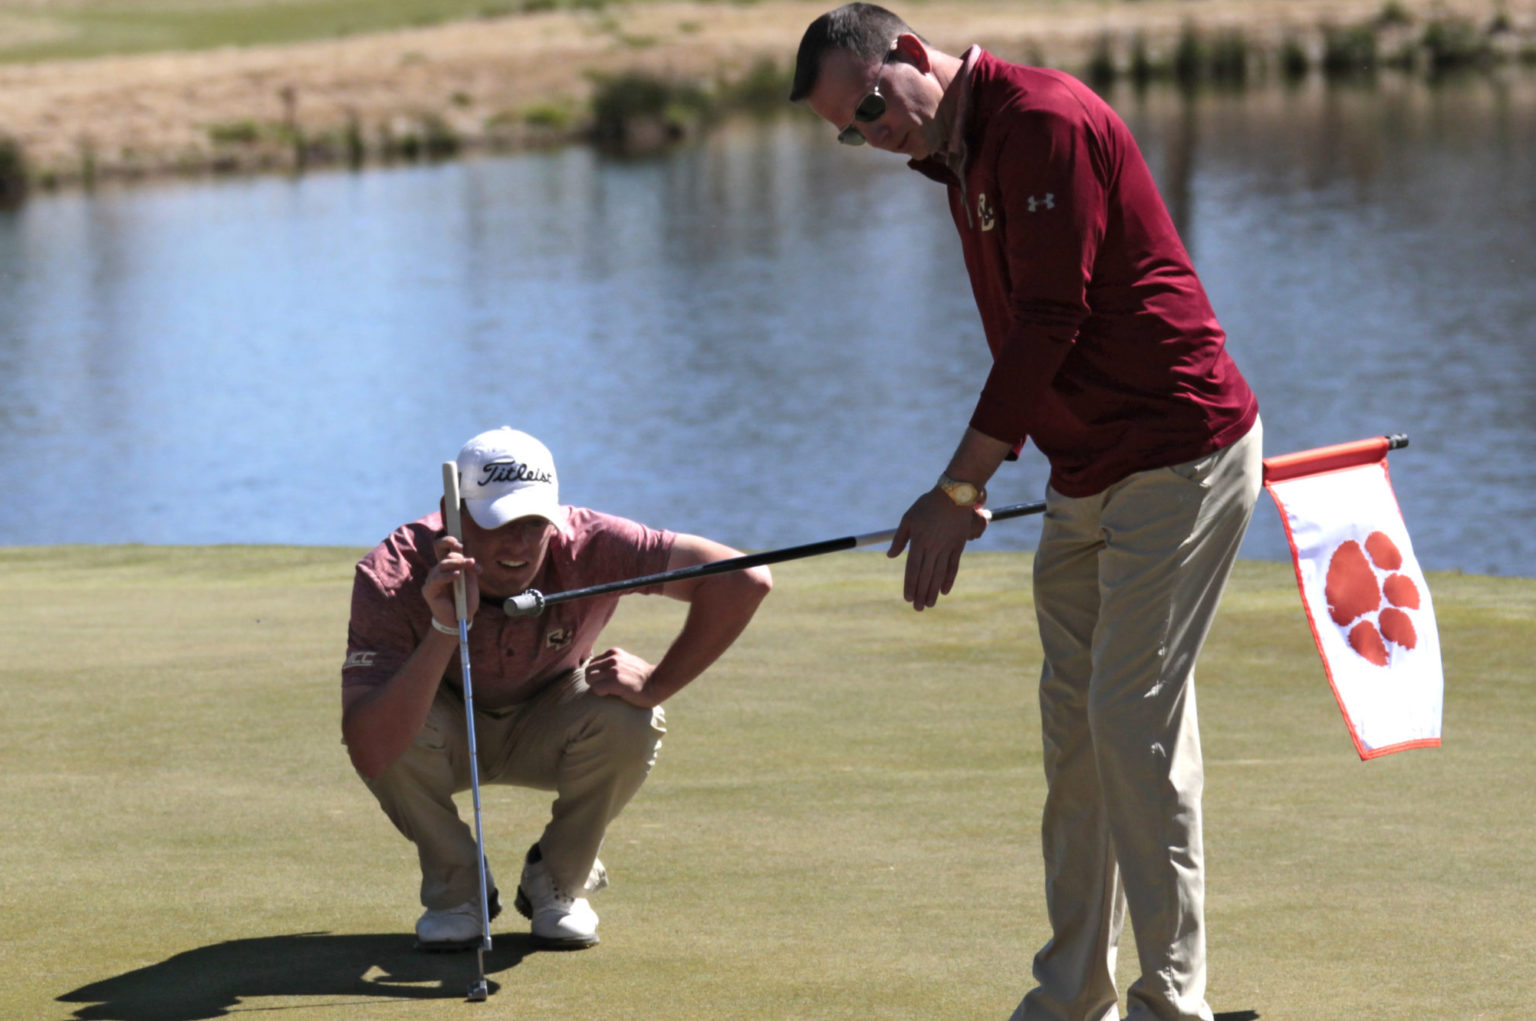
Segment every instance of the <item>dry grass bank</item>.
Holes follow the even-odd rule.
[[[382,153],[507,146],[571,134],[587,117],[595,75],[635,70],[712,86],[737,80],[768,63],[785,72],[803,27],[829,4],[771,0],[750,4],[657,2],[519,14],[295,44],[0,65],[0,134],[15,139],[35,181],[61,182],[172,172],[184,173],[376,159]],[[1499,45],[1529,52],[1536,37],[1536,0],[1146,0],[1137,3],[1088,0],[941,0],[896,8],[939,46],[954,50],[977,41],[1002,54],[1082,70],[1106,37],[1119,58],[1135,36],[1166,52],[1191,22],[1207,33],[1239,29],[1256,45],[1277,46],[1290,39],[1316,50],[1322,27],[1379,21],[1388,9],[1405,18],[1398,32],[1406,37],[1434,17],[1455,17],[1481,29],[1500,22]],[[0,0],[0,50],[42,30],[35,2]]]

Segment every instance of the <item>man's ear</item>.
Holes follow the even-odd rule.
[[[928,74],[932,68],[927,46],[913,33],[903,33],[896,38],[893,47],[893,59],[913,65],[921,74]]]

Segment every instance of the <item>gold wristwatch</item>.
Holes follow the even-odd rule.
[[[942,473],[935,485],[941,490],[958,506],[965,507],[972,507],[984,502],[986,494],[984,487],[979,487],[971,483],[956,480]]]

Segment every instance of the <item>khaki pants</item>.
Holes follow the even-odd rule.
[[[506,784],[556,792],[551,818],[538,840],[546,868],[556,888],[580,897],[609,824],[641,786],[655,760],[665,731],[663,709],[642,709],[620,699],[591,694],[579,669],[556,681],[527,702],[493,713],[476,710],[476,739],[482,785]],[[439,910],[478,900],[479,885],[473,828],[461,819],[451,795],[470,790],[465,709],[458,692],[441,689],[413,746],[368,785],[399,832],[416,844],[422,873],[421,904]]]
[[[1257,423],[1243,439],[1203,459],[1134,475],[1094,496],[1073,500],[1051,491],[1034,569],[1034,589],[1044,660],[1039,692],[1048,788],[1042,826],[1047,908],[1053,936],[1034,958],[1035,987],[1019,1005],[1014,1021],[1101,1021],[1119,1018],[1114,980],[1117,944],[1128,906],[1139,952],[1140,976],[1127,993],[1133,1021],[1211,1021],[1205,998],[1204,869],[1201,817],[1203,770],[1195,700],[1194,666],[1254,507],[1261,481],[1261,426]]]

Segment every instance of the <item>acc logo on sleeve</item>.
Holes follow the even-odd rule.
[[[356,651],[349,653],[342,669],[367,668],[373,666],[377,655],[376,651]]]

